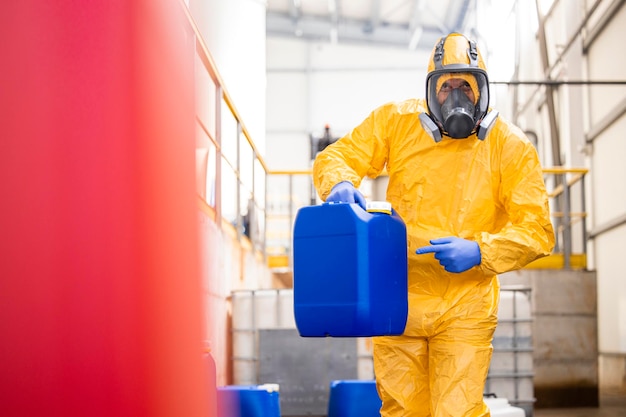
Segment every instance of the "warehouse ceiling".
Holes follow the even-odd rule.
[[[267,0],[267,11],[266,30],[268,36],[279,36],[340,43],[363,43],[402,48],[430,50],[438,38],[445,34],[456,31],[468,34],[468,17],[477,0],[439,0],[435,1],[421,0]]]

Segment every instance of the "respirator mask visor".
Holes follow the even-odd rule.
[[[427,76],[426,87],[427,93],[426,98],[429,117],[439,129],[442,135],[457,139],[466,138],[475,133],[478,125],[487,112],[489,100],[488,80],[486,72],[479,68],[470,68],[463,66],[457,70],[449,68],[433,71]],[[445,97],[442,102],[439,100]]]

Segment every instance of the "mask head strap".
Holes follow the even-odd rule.
[[[435,69],[439,70],[443,69],[443,57],[445,52],[444,47],[445,42],[448,36],[442,38],[436,46],[433,58]],[[469,44],[467,52],[469,60],[469,66],[473,68],[478,68],[478,52],[476,42],[472,40],[466,38]]]
[[[435,66],[435,70],[439,70],[443,69],[442,60],[443,62],[444,49],[444,45],[447,38],[447,36],[443,38],[442,38],[438,44],[436,45],[434,54],[433,59]]]
[[[475,41],[471,40],[469,40],[468,39],[469,43],[468,55],[470,63],[470,67],[478,67],[478,54],[477,47]]]

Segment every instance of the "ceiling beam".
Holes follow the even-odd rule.
[[[289,3],[289,16],[293,24],[293,33],[297,36],[301,36],[301,30],[299,27],[299,21],[301,14],[301,0],[291,0]]]
[[[412,14],[411,18],[409,22],[409,30],[411,34],[408,46],[409,50],[414,50],[417,46],[423,33],[423,28],[421,24],[423,20],[424,8],[424,0],[414,0]]]
[[[291,0],[289,3],[289,14],[291,18],[296,22],[299,18],[301,14],[301,0]]]
[[[339,9],[339,0],[328,0],[328,6],[330,17],[331,22],[330,35],[330,39],[331,43],[336,44],[338,41],[338,31]]]
[[[377,29],[380,24],[380,0],[372,0],[370,6],[370,18],[368,22],[366,22],[363,30],[367,33],[371,33]]]
[[[407,24],[397,24],[381,21],[375,31],[369,32],[367,28],[371,21],[367,20],[342,18],[337,26],[339,38],[341,42],[374,44],[384,46],[392,46],[406,49],[409,43],[411,35]],[[299,37],[310,40],[328,41],[332,23],[330,19],[319,16],[307,15],[301,15],[297,21],[299,32]],[[293,37],[296,30],[295,24],[289,13],[268,11],[266,15],[266,32],[268,36],[274,36]],[[438,38],[443,35],[439,27],[423,23],[423,32],[416,48],[430,50]]]

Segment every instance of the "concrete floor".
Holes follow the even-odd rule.
[[[608,395],[610,394],[601,395],[600,403],[600,407],[596,408],[540,409],[535,409],[533,413],[533,417],[626,417],[626,395],[620,394]]]

